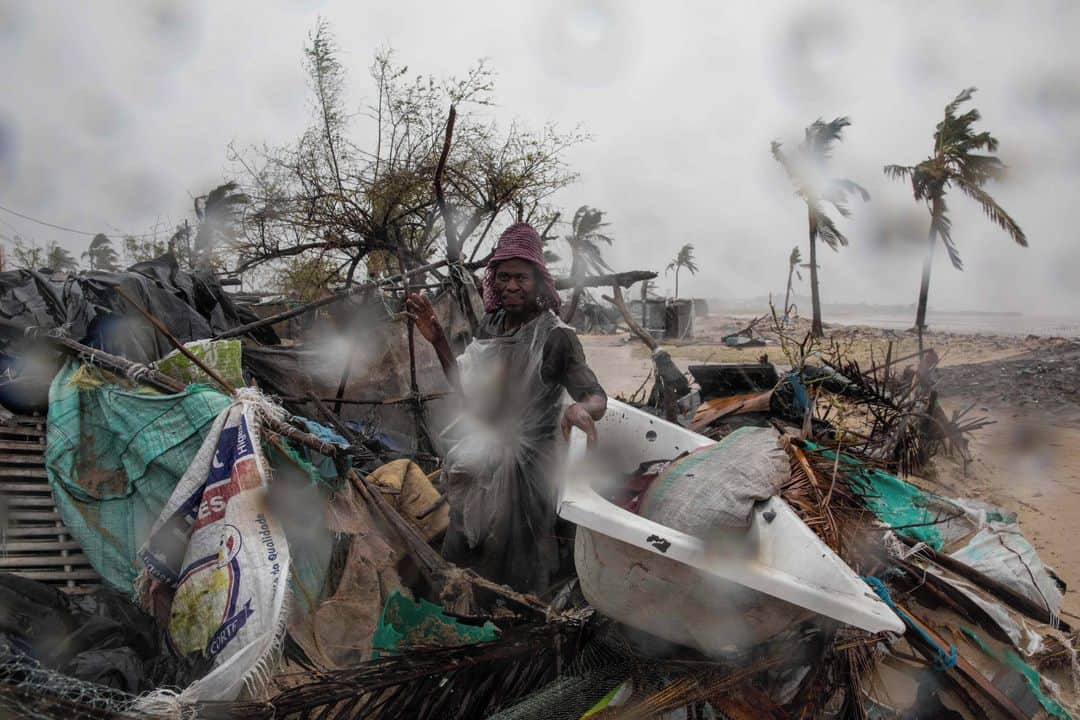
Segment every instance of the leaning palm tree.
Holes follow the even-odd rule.
[[[46,245],[45,256],[45,263],[48,268],[54,271],[58,271],[75,272],[78,268],[78,263],[68,250],[55,242],[51,242]]]
[[[98,233],[92,239],[87,249],[81,257],[87,260],[90,270],[116,271],[118,256],[112,246],[112,242],[104,233]]]
[[[679,294],[679,272],[681,268],[686,268],[693,275],[699,270],[694,261],[693,252],[694,248],[692,244],[685,244],[679,251],[677,255],[667,267],[667,271],[675,270],[675,297],[678,298]]]
[[[995,155],[974,153],[980,149],[990,153],[997,151],[998,141],[988,132],[975,132],[973,125],[982,117],[976,108],[957,116],[958,107],[971,99],[977,88],[972,87],[964,90],[946,106],[943,120],[935,126],[933,155],[915,166],[887,165],[883,171],[891,178],[910,181],[916,202],[925,202],[930,213],[929,246],[924,262],[917,308],[916,325],[921,350],[926,312],[931,265],[937,239],[940,235],[953,267],[963,270],[962,261],[951,236],[951,224],[945,199],[946,191],[953,186],[977,202],[990,220],[1002,228],[1020,246],[1026,247],[1028,243],[1024,232],[1002,207],[982,187],[988,180],[1001,178],[1007,166]]]
[[[599,243],[612,244],[612,238],[599,231],[608,225],[603,222],[603,211],[583,205],[575,213],[571,227],[572,233],[565,238],[572,252],[570,273],[575,285],[570,303],[564,312],[564,320],[571,321],[577,308],[583,289],[582,282],[588,274],[598,274],[612,270],[603,258]]]
[[[792,286],[793,276],[797,276],[800,281],[803,278],[797,269],[802,262],[800,250],[798,246],[794,246],[789,256],[789,267],[783,311],[785,319],[789,315],[791,307],[789,303],[792,290]]]
[[[213,251],[233,241],[238,233],[238,227],[243,208],[251,202],[249,196],[239,191],[237,183],[230,181],[215,188],[205,195],[194,198],[194,209],[199,222],[193,243],[193,267],[204,269],[210,266]]]
[[[871,198],[866,190],[851,180],[826,176],[824,171],[833,143],[840,141],[843,129],[851,124],[847,117],[839,117],[827,123],[819,119],[806,129],[804,141],[791,156],[784,153],[780,142],[774,141],[770,145],[773,157],[780,163],[795,186],[796,193],[807,204],[809,231],[809,258],[813,315],[812,334],[816,337],[823,336],[819,290],[816,239],[819,238],[835,251],[849,242],[826,213],[826,205],[830,204],[844,217],[850,216],[846,198],[851,194],[857,194],[865,201]]]

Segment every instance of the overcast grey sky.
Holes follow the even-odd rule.
[[[610,2],[587,0],[520,2],[390,2],[253,0],[249,2],[0,1],[0,55],[5,81],[0,103],[0,205],[60,224],[104,233],[145,232],[156,222],[172,224],[190,212],[191,198],[224,179],[227,143],[283,142],[298,136],[308,121],[307,89],[300,65],[301,47],[319,15],[331,21],[349,71],[349,105],[358,108],[373,92],[366,73],[376,47],[389,44],[416,73],[459,74],[483,56],[498,74],[496,116],[506,122],[580,124],[595,137],[566,158],[582,178],[556,198],[569,212],[582,203],[605,209],[618,245],[609,254],[616,269],[663,268],[683,243],[694,243],[702,273],[680,281],[682,294],[742,298],[782,289],[787,255],[797,242],[805,248],[806,213],[768,151],[770,139],[796,142],[803,127],[818,117],[851,116],[853,123],[834,159],[834,171],[865,184],[873,202],[854,205],[855,219],[843,225],[853,245],[821,256],[824,299],[833,302],[913,303],[929,219],[904,186],[884,180],[884,163],[913,164],[926,156],[944,105],[964,86],[979,86],[975,104],[1001,142],[1000,155],[1014,169],[1010,181],[989,188],[1028,233],[1031,248],[1018,248],[964,197],[952,197],[954,235],[967,267],[956,273],[939,253],[931,289],[931,308],[998,309],[1073,315],[1080,296],[1080,251],[1073,219],[1080,196],[1080,4],[1074,2],[822,3]],[[0,234],[59,240],[78,255],[89,239],[43,228],[0,212]]]

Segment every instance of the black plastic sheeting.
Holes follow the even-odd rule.
[[[163,685],[184,686],[209,669],[197,658],[173,658],[162,644],[154,619],[137,608],[119,592],[102,589],[85,596],[69,596],[48,585],[7,573],[0,573],[0,662],[10,663],[26,657],[46,668],[89,682],[130,693],[140,693]]]
[[[54,274],[49,271],[18,270],[0,273],[0,317],[42,332],[59,328],[71,339],[142,364],[150,363],[168,354],[174,348],[115,289],[120,287],[183,342],[210,338],[224,331],[259,319],[250,309],[237,305],[212,276],[181,270],[171,253],[133,266],[121,272],[89,271],[73,275]],[[31,349],[32,342],[8,331],[0,335],[0,402],[17,412],[43,411],[47,402],[47,386],[61,359],[53,354],[51,364]],[[281,341],[270,326],[254,331],[251,336],[260,343],[274,346]]]

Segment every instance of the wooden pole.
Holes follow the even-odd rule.
[[[328,296],[297,307],[223,332],[212,338],[216,340],[226,339],[243,335],[262,328],[306,313],[324,306],[329,305],[354,295],[380,288],[393,286],[404,279],[400,274],[375,283],[370,282],[355,286],[332,294]],[[404,275],[412,276],[428,272],[446,265],[450,262],[446,259],[410,270]],[[487,257],[483,260],[465,265],[466,269],[475,269],[486,265]]]

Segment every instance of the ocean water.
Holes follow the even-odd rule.
[[[961,312],[936,312],[930,311],[926,322],[932,330],[958,333],[1017,336],[1034,335],[1048,337],[1080,338],[1080,315],[1062,316],[1016,313]],[[823,319],[827,324],[844,325],[862,325],[897,330],[906,330],[914,327],[914,310],[850,306],[830,308],[826,306],[823,310]],[[745,306],[725,308],[722,304],[710,305],[710,314],[727,315],[742,318],[753,318],[769,312],[767,306],[751,309]]]
[[[927,318],[927,324],[932,330],[970,334],[985,334],[1019,336],[1035,335],[1080,338],[1080,317],[1071,317],[1002,313],[937,313],[929,312]],[[871,312],[825,314],[824,320],[828,323],[847,325],[862,325],[901,330],[913,327],[915,318],[909,313]]]

